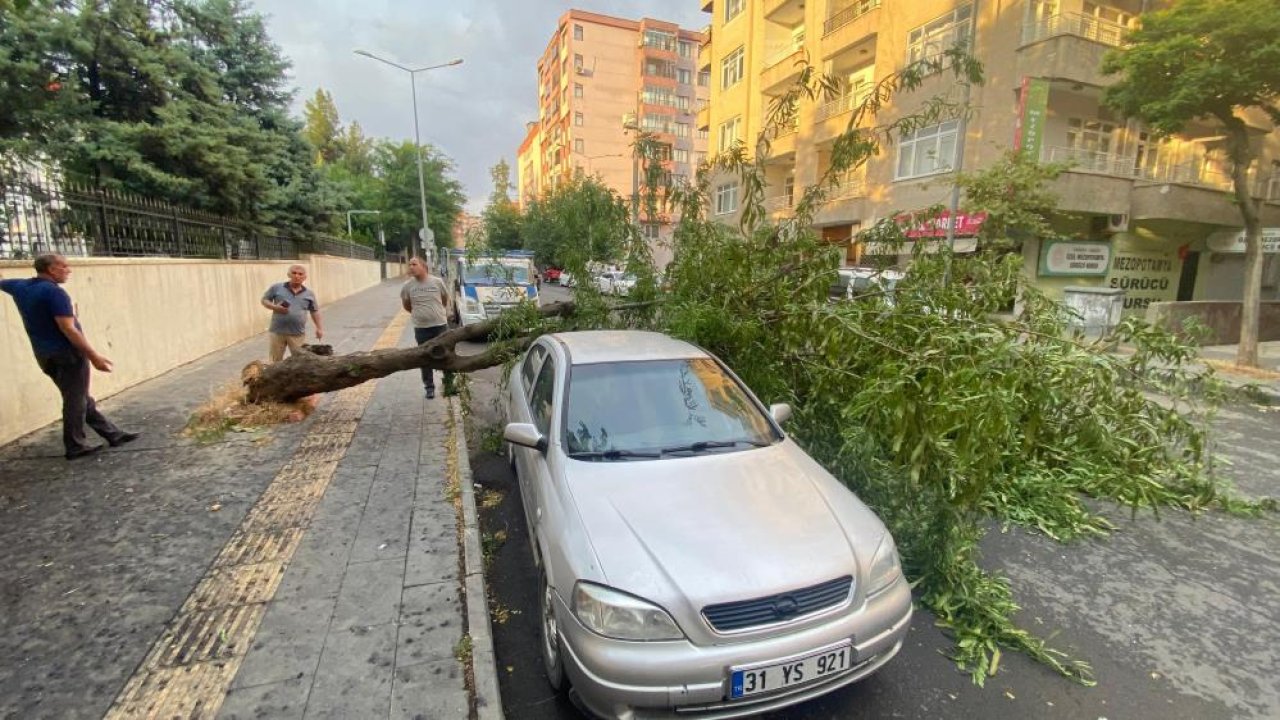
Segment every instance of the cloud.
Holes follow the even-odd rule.
[[[546,0],[255,0],[253,8],[266,16],[271,36],[292,62],[291,80],[297,89],[295,112],[301,117],[304,102],[320,87],[332,93],[344,123],[358,121],[369,136],[412,140],[414,132],[409,75],[352,52],[360,48],[407,66],[418,67],[464,58],[464,64],[418,74],[418,122],[423,142],[435,145],[456,162],[456,174],[469,198],[468,209],[477,213],[484,205],[492,185],[487,171],[503,157],[514,167],[516,150],[523,139],[526,122],[537,119],[536,63],[568,5]],[[649,17],[676,22],[687,28],[700,28],[709,21],[696,0],[583,0],[576,8],[631,19]]]

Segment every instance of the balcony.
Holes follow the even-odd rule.
[[[764,15],[767,20],[792,27],[803,22],[805,5],[804,0],[764,0]]]
[[[1060,13],[1024,25],[1022,41],[1024,45],[1057,36],[1068,35],[1081,38],[1112,47],[1119,47],[1130,30],[1126,26],[1098,19],[1091,16],[1078,13]]]
[[[763,204],[764,208],[772,218],[776,219],[786,217],[790,217],[794,212],[794,193],[780,193],[766,197]]]
[[[793,164],[799,125],[799,118],[795,117],[789,123],[764,130],[770,142],[769,156],[768,161],[773,162],[783,160]],[[761,122],[762,127],[767,127],[767,118]]]
[[[1024,26],[1023,44],[1018,50],[1016,76],[1028,76],[1062,80],[1094,87],[1104,87],[1113,83],[1115,79],[1100,72],[1102,57],[1114,46],[1097,38],[1110,38],[1126,29],[1117,25],[1103,33],[1095,27],[1099,22],[1090,20],[1094,24],[1070,22],[1054,22],[1058,15],[1041,22]],[[1077,28],[1081,33],[1067,32]]]
[[[815,215],[813,225],[818,226],[847,223],[861,220],[868,215],[868,200],[869,190],[862,172],[848,173],[838,180],[834,186],[827,189],[827,194]]]
[[[780,91],[800,76],[804,63],[804,41],[802,36],[792,40],[767,48],[761,80],[761,87],[764,92],[769,93]]]
[[[711,25],[704,29],[704,39],[699,46],[697,58],[697,62],[699,70],[710,70],[712,63],[712,44]]]
[[[695,119],[696,125],[696,129],[701,130],[709,130],[710,124],[710,110],[709,105],[706,105],[697,110]]]
[[[878,34],[880,0],[855,0],[850,5],[827,18],[823,25],[822,56],[828,58],[854,46],[868,37]]]
[[[815,134],[815,142],[821,142],[830,139],[844,132],[848,128],[849,120],[849,114],[862,105],[870,97],[873,85],[864,85],[825,102],[816,109],[814,119],[816,125]]]

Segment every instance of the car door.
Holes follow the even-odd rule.
[[[542,529],[547,519],[546,513],[556,509],[552,472],[548,459],[551,452],[525,448],[525,473],[522,485],[525,489],[526,513],[530,535],[541,546],[545,538]],[[532,423],[545,438],[548,448],[554,448],[556,444],[554,422],[556,402],[558,360],[554,352],[549,351],[542,363],[529,395],[529,411]]]
[[[508,421],[515,423],[534,423],[530,407],[530,396],[539,372],[548,354],[548,347],[540,342],[534,344],[527,353],[509,387],[510,399],[509,404]],[[520,446],[512,446],[512,455],[515,462],[517,477],[527,522],[531,525],[533,501],[529,489],[533,471],[530,466],[530,456],[538,451]]]

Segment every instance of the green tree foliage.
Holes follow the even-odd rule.
[[[1259,203],[1252,195],[1248,171],[1258,155],[1242,110],[1268,114],[1280,123],[1280,110],[1275,103],[1280,96],[1280,13],[1274,0],[1182,0],[1164,11],[1144,14],[1142,27],[1128,36],[1126,47],[1107,54],[1102,71],[1120,76],[1106,91],[1105,103],[1126,115],[1143,120],[1159,135],[1183,132],[1191,122],[1207,118],[1217,122],[1226,136],[1225,148],[1233,167],[1234,194],[1246,231],[1246,266],[1239,363],[1257,365],[1257,334],[1262,265]]]
[[[304,135],[314,150],[316,164],[321,165],[335,161],[342,155],[340,136],[342,132],[338,111],[331,94],[322,88],[318,88],[313,97],[305,102],[304,109],[305,124]]]
[[[1106,505],[1098,512],[1082,501],[1091,496],[1138,508],[1243,508],[1212,480],[1200,413],[1211,412],[1188,388],[1215,393],[1212,373],[1189,370],[1195,349],[1133,318],[1108,339],[1091,343],[1073,333],[1070,313],[1027,282],[1019,255],[1007,253],[1007,243],[984,242],[976,255],[958,256],[914,246],[910,270],[895,288],[868,292],[855,301],[832,303],[826,298],[843,250],[824,243],[810,224],[834,177],[862,165],[900,132],[967,111],[942,96],[891,122],[876,124],[877,113],[899,90],[914,90],[928,76],[951,67],[960,82],[978,81],[979,69],[957,52],[940,61],[924,61],[882,81],[835,142],[831,169],[800,196],[795,218],[774,225],[762,208],[769,128],[750,157],[743,145],[715,160],[713,170],[737,174],[747,191],[743,222],[736,229],[704,219],[709,173],[682,200],[682,218],[676,230],[674,262],[666,269],[670,287],[652,321],[656,327],[696,342],[723,357],[766,402],[790,401],[798,410],[790,429],[793,437],[883,516],[894,534],[918,598],[955,637],[954,659],[980,684],[999,669],[1002,648],[1021,651],[1082,682],[1092,683],[1090,667],[1067,658],[1012,621],[1017,609],[1008,581],[981,569],[978,542],[991,523],[1019,525],[1060,540],[1107,532]],[[988,212],[1005,237],[1043,230],[1053,202],[1044,185],[1058,168],[1037,169],[1010,158],[989,169],[963,178],[969,210]],[[835,83],[805,70],[797,87],[772,109],[770,124],[788,121],[801,97],[826,97]],[[862,241],[910,246],[899,223],[887,219],[863,234]],[[1137,349],[1131,356],[1108,355],[1107,344],[1120,340]],[[1149,392],[1176,399],[1172,406],[1155,401]],[[1012,297],[1020,299],[1015,315],[1004,311]]]
[[[508,250],[522,248],[521,229],[522,218],[519,210],[509,197],[512,187],[510,165],[503,159],[489,170],[494,185],[488,203],[482,214],[482,219],[487,248],[495,250]]]
[[[123,189],[254,222],[309,229],[319,221],[320,191],[298,123],[288,117],[284,72],[288,65],[267,35],[263,20],[239,0],[176,0],[162,4],[140,0],[93,1],[33,0],[26,9],[0,16],[0,37],[6,50],[0,68],[0,149],[21,157],[49,160],[102,186]]]
[[[374,152],[374,175],[378,182],[376,197],[371,198],[370,209],[381,209],[380,221],[386,229],[388,249],[397,250],[409,247],[421,223],[420,199],[417,172],[415,143],[408,141],[397,143],[385,141],[377,145]],[[437,246],[446,247],[450,241],[453,226],[465,200],[461,184],[452,177],[453,165],[451,160],[430,145],[422,147],[428,218]]]
[[[599,178],[580,175],[560,184],[527,207],[521,229],[524,247],[534,251],[538,265],[566,268],[578,278],[585,278],[587,263],[623,263],[631,252],[635,233],[629,222],[630,211],[628,202],[602,183]]]

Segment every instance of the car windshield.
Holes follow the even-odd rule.
[[[492,263],[473,265],[466,265],[463,272],[465,281],[469,283],[524,284],[529,283],[529,273],[527,267],[518,265],[509,265]]]
[[[643,457],[677,456],[706,452],[728,452],[771,444],[779,439],[775,428],[741,386],[711,358],[605,363],[574,366],[570,377],[566,419],[567,452],[582,459],[611,459],[632,454]]]

